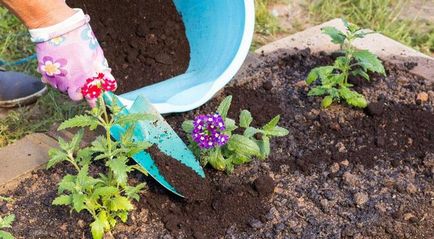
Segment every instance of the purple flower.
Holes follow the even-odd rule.
[[[225,145],[229,141],[229,136],[222,133],[225,129],[225,125],[222,117],[217,113],[214,114],[200,115],[195,118],[193,123],[194,127],[192,134],[193,140],[198,144],[200,148],[205,149],[210,149],[216,147]]]

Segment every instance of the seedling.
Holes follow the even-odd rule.
[[[12,226],[12,224],[15,220],[15,216],[14,214],[10,214],[3,217],[0,216],[0,239],[14,239],[14,236],[10,233],[3,230],[4,229],[11,228]],[[5,197],[0,196],[0,201],[10,202],[12,199]]]
[[[190,147],[205,167],[208,163],[215,169],[229,173],[233,171],[235,166],[247,163],[251,161],[256,157],[263,160],[267,158],[270,154],[270,138],[286,136],[288,134],[288,130],[279,126],[280,116],[276,116],[268,123],[261,128],[256,128],[251,126],[253,118],[250,112],[246,110],[241,111],[239,119],[239,127],[245,130],[242,135],[233,132],[238,128],[236,121],[227,117],[228,112],[232,101],[232,96],[228,96],[223,100],[215,113],[206,115],[199,115],[193,120],[184,121],[182,126],[184,131],[188,134],[188,138],[190,142]]]
[[[58,197],[54,199],[53,205],[61,205],[70,206],[72,211],[79,213],[84,210],[90,213],[94,220],[90,225],[93,238],[100,239],[114,228],[118,221],[126,222],[128,218],[128,213],[134,209],[132,200],[140,201],[140,193],[145,187],[144,183],[133,185],[128,181],[130,172],[136,170],[148,174],[141,166],[127,164],[129,158],[137,153],[150,147],[149,143],[143,142],[137,143],[132,140],[135,122],[142,120],[152,120],[153,116],[145,114],[135,114],[123,115],[119,113],[123,110],[114,104],[110,108],[110,115],[102,96],[99,96],[96,107],[83,115],[79,115],[62,123],[58,130],[76,127],[93,130],[101,126],[105,131],[105,136],[99,136],[89,147],[81,148],[80,143],[83,137],[83,129],[80,129],[69,143],[59,137],[59,149],[51,149],[49,153],[48,169],[62,162],[66,162],[72,165],[77,173],[64,176],[58,186]],[[113,141],[110,136],[110,130],[117,125],[128,128],[120,141]],[[93,176],[89,171],[90,167],[97,161],[102,161],[104,166],[103,172]]]
[[[361,108],[366,107],[368,103],[363,95],[350,89],[353,85],[347,82],[350,76],[359,76],[369,81],[370,77],[368,73],[377,73],[385,75],[385,69],[380,60],[372,53],[367,50],[357,50],[352,44],[355,39],[362,38],[373,32],[367,32],[355,25],[343,20],[346,29],[345,33],[334,27],[323,27],[322,32],[330,36],[332,43],[339,44],[342,52],[344,56],[337,57],[333,65],[329,66],[323,66],[312,69],[308,75],[306,81],[309,85],[319,80],[320,84],[312,88],[308,93],[309,96],[325,96],[322,101],[322,107],[327,108],[334,102],[339,102],[344,99],[349,105]]]

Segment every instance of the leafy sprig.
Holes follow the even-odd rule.
[[[59,196],[54,199],[53,205],[70,206],[72,211],[79,213],[85,211],[91,214],[94,220],[90,225],[93,238],[98,239],[103,238],[105,233],[109,232],[115,227],[119,219],[122,223],[127,221],[129,212],[134,209],[133,200],[139,201],[141,192],[145,187],[144,182],[133,186],[128,181],[128,174],[135,170],[148,174],[145,170],[137,165],[128,165],[128,159],[137,153],[148,148],[152,144],[145,142],[135,142],[132,137],[136,121],[153,120],[154,116],[145,114],[131,114],[125,115],[121,113],[122,109],[115,103],[109,107],[111,114],[107,111],[107,107],[102,97],[99,97],[97,106],[86,114],[77,116],[64,122],[59,126],[59,130],[78,127],[82,129],[68,142],[59,137],[59,147],[49,150],[50,161],[46,167],[50,168],[62,162],[66,162],[72,165],[76,171],[76,174],[66,174],[58,185],[58,192]],[[87,147],[81,149],[80,144],[83,138],[83,128],[95,129],[101,126],[106,132],[105,136],[99,136]],[[90,175],[89,168],[96,161],[103,161],[106,168],[107,174],[100,173],[97,177]],[[111,140],[110,129],[121,126],[127,129],[119,142]]]
[[[280,137],[285,136],[290,132],[286,129],[277,125],[280,120],[280,115],[275,117],[268,123],[260,128],[252,127],[253,118],[250,112],[246,110],[240,111],[239,122],[238,126],[235,120],[227,117],[228,112],[232,101],[232,96],[228,96],[222,101],[216,112],[224,119],[225,129],[222,133],[229,136],[227,144],[209,149],[200,148],[190,135],[194,128],[194,124],[192,120],[184,121],[182,125],[183,130],[187,133],[190,143],[190,147],[196,155],[201,161],[202,165],[210,164],[215,169],[229,173],[233,171],[235,166],[251,162],[254,158],[265,159],[269,156],[271,151],[270,144],[271,137]],[[233,131],[240,128],[244,130],[242,134],[238,134]]]
[[[339,44],[344,56],[337,57],[333,65],[329,66],[323,66],[312,69],[306,79],[307,84],[311,84],[319,80],[320,84],[311,89],[308,93],[309,96],[323,96],[322,105],[325,108],[329,106],[334,102],[339,102],[344,99],[349,105],[361,108],[366,107],[368,103],[363,95],[350,89],[353,85],[347,82],[350,76],[359,76],[369,81],[370,79],[369,72],[385,75],[385,69],[378,57],[367,50],[357,50],[352,44],[355,39],[362,38],[371,33],[364,30],[355,25],[343,20],[346,29],[345,33],[334,27],[324,27],[321,31],[331,37],[332,43]]]
[[[15,216],[14,214],[10,214],[3,217],[0,216],[0,239],[14,239],[14,236],[10,233],[2,229],[7,229],[12,227],[12,225],[15,220]],[[12,199],[8,197],[4,197],[0,196],[0,201],[11,202],[12,200]]]

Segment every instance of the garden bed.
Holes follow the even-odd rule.
[[[162,81],[181,74],[187,70],[190,59],[190,49],[182,19],[175,7],[172,0],[139,0],[135,1],[123,0],[114,1],[110,0],[68,0],[67,3],[72,7],[79,7],[91,16],[91,25],[109,63],[113,74],[118,82],[118,93],[123,93],[135,90],[148,85]]]
[[[180,129],[182,122],[200,113],[212,112],[224,96],[233,94],[233,101],[229,116],[235,118],[241,109],[249,109],[256,120],[254,124],[263,125],[275,114],[281,114],[282,119],[280,124],[290,130],[290,135],[272,141],[272,150],[269,160],[255,162],[236,168],[231,176],[206,168],[208,193],[202,197],[185,200],[171,194],[154,181],[137,174],[134,181],[147,181],[149,188],[141,198],[127,223],[119,225],[113,234],[117,238],[218,238],[278,238],[291,237],[314,238],[366,237],[377,238],[429,238],[434,236],[434,140],[433,83],[397,68],[394,64],[386,64],[387,77],[373,76],[372,82],[364,82],[354,78],[355,89],[365,95],[370,102],[378,102],[377,107],[365,112],[342,105],[334,105],[328,109],[321,109],[320,99],[307,96],[308,87],[303,83],[306,76],[313,67],[331,63],[334,58],[326,54],[313,55],[306,49],[293,54],[281,53],[271,57],[261,56],[262,63],[248,68],[246,74],[226,88],[210,102],[193,112],[172,115],[166,118],[176,130]],[[18,238],[58,238],[66,235],[70,238],[90,238],[87,226],[91,219],[85,214],[70,213],[68,208],[50,206],[56,196],[57,182],[73,168],[62,166],[49,170],[38,170],[16,187],[5,194],[15,199],[12,203],[0,204],[0,212],[13,212],[18,217],[12,231]],[[426,102],[416,101],[416,94],[427,92],[430,98]],[[265,189],[275,186],[274,194],[270,195]]]

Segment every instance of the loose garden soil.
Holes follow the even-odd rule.
[[[91,26],[104,51],[113,73],[118,82],[118,93],[128,92],[172,77],[183,73],[187,70],[190,59],[190,49],[182,19],[175,7],[172,0],[87,0],[66,0],[70,6],[82,8],[91,18]]]
[[[206,180],[186,178],[183,184],[178,185],[182,191],[193,196],[185,199],[174,196],[151,179],[135,173],[132,182],[147,181],[148,187],[127,223],[118,225],[113,234],[115,238],[364,238],[434,238],[434,232],[434,91],[433,83],[410,74],[392,65],[386,64],[387,77],[374,76],[371,82],[363,83],[354,78],[355,89],[365,95],[372,104],[366,111],[335,104],[328,109],[320,109],[320,98],[307,97],[308,88],[303,81],[311,68],[333,62],[333,57],[324,54],[311,55],[308,49],[294,54],[282,52],[272,57],[264,56],[261,64],[251,66],[246,74],[234,81],[210,102],[198,109],[187,113],[169,115],[167,121],[184,136],[180,129],[183,120],[193,118],[195,114],[212,112],[226,95],[234,95],[230,116],[235,118],[240,109],[248,108],[254,117],[256,126],[265,123],[275,115],[280,114],[282,118],[281,125],[289,129],[290,135],[272,140],[272,153],[267,161],[256,161],[236,168],[233,174],[229,175],[206,168]],[[56,194],[56,185],[63,176],[72,169],[66,165],[50,170],[40,170],[4,195],[14,197],[14,202],[0,205],[1,213],[11,212],[17,214],[17,221],[11,230],[19,238],[88,238],[90,217],[85,213],[69,213],[69,208],[49,206]],[[160,156],[157,161],[164,175],[180,169],[182,176],[183,166],[170,159],[162,161]],[[416,95],[421,92],[428,92],[429,100],[425,102],[416,101]],[[206,195],[195,195],[203,189],[200,185],[208,185]],[[172,174],[170,181],[180,181]]]

